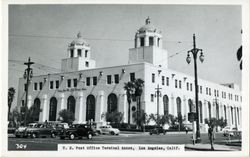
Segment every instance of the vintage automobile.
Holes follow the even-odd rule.
[[[28,127],[25,132],[25,134],[29,137],[35,138],[40,137],[50,137],[55,138],[57,134],[56,129],[50,125],[48,125],[44,123],[39,124],[39,123],[33,127]]]
[[[78,138],[87,137],[88,139],[92,139],[95,134],[95,131],[91,125],[85,124],[73,124],[72,127],[64,129],[63,128],[59,134],[61,140],[62,139],[68,138],[72,140],[76,138],[77,136]]]
[[[158,135],[161,134],[161,133],[165,135],[166,134],[166,130],[164,129],[162,128],[164,127],[159,126],[155,126],[154,128],[149,131],[150,136],[151,135],[156,134]]]
[[[27,128],[33,128],[38,126],[42,124],[34,123],[30,123],[26,126],[22,126],[18,127],[15,131],[15,135],[17,138],[22,137],[28,137],[28,135],[26,133]]]
[[[120,130],[116,128],[114,128],[110,125],[103,125],[105,126],[101,126],[99,127],[99,131],[101,134],[105,134],[118,135],[120,134]]]
[[[237,132],[237,129],[234,127],[226,126],[226,127],[222,129],[223,135],[224,136],[234,136],[235,132]]]

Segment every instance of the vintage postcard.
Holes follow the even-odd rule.
[[[200,151],[205,152],[207,156],[246,156],[249,152],[249,20],[249,0],[231,1],[186,1],[127,1],[97,1],[93,2],[87,1],[10,1],[4,0],[2,4],[3,29],[2,34],[2,65],[2,108],[1,150],[2,156],[200,156]]]

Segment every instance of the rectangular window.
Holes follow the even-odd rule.
[[[156,82],[155,81],[155,75],[156,74],[152,73],[152,83]]]
[[[119,74],[116,74],[114,75],[115,83],[116,84],[120,83],[119,82]]]
[[[217,97],[219,97],[219,90],[217,90]]]
[[[90,86],[90,77],[86,77],[86,86]]]
[[[67,87],[70,88],[71,86],[71,79],[68,79],[67,82]]]
[[[37,83],[35,81],[34,85],[34,89],[36,92],[37,88]]]
[[[216,90],[214,90],[214,96],[217,96]]]
[[[85,50],[85,58],[87,58],[88,54],[88,50]]]
[[[97,77],[95,77],[97,76],[93,77],[93,85],[97,85]]]
[[[25,82],[24,87],[24,91],[28,90],[27,89],[27,84]]]
[[[169,77],[166,77],[166,85],[169,86]]]
[[[154,38],[153,37],[149,37],[149,46],[153,46],[154,44]]]
[[[111,75],[107,75],[107,84],[111,84],[112,80],[112,76]]]
[[[130,73],[130,81],[134,81],[135,79],[135,73]]]
[[[202,86],[200,86],[200,92],[202,95]]]
[[[140,39],[140,45],[143,46],[144,46],[144,38],[142,36]]]
[[[190,83],[190,91],[192,91],[192,83]]]
[[[76,87],[77,87],[77,79],[73,79],[73,86]]]
[[[209,88],[209,95],[211,95],[211,88]]]
[[[154,94],[151,94],[151,102],[154,102]]]
[[[72,48],[70,51],[70,58],[73,58],[74,56],[74,50]]]
[[[25,100],[22,100],[21,102],[21,106],[24,107],[25,105]]]
[[[157,41],[157,45],[159,48],[160,44],[160,38],[158,38]]]
[[[162,76],[162,85],[166,84],[165,83],[165,76]]]
[[[208,87],[206,87],[206,93],[208,96]]]
[[[85,63],[85,67],[89,67],[89,62],[86,61]]]
[[[187,90],[189,90],[189,82],[187,82],[186,85]]]
[[[80,49],[77,50],[78,54],[78,57],[81,57],[82,55],[82,50]]]
[[[59,80],[56,80],[56,89],[60,88],[59,87]]]
[[[181,90],[181,81],[179,79],[179,87]]]
[[[50,81],[50,89],[53,89],[53,86],[54,82],[52,81]]]
[[[176,78],[175,80],[175,88],[179,87],[178,86],[178,82]]]
[[[39,82],[39,90],[42,90],[43,84],[42,82]]]

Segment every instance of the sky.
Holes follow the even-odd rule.
[[[61,65],[61,59],[67,58],[67,46],[76,36],[79,31],[82,35],[91,46],[91,58],[96,60],[96,67],[105,67],[119,65],[123,65],[128,63],[128,49],[134,47],[134,39],[135,33],[141,26],[145,24],[145,18],[150,17],[152,25],[162,31],[163,39],[163,48],[168,51],[168,64],[170,69],[193,75],[194,71],[193,65],[193,61],[189,65],[186,63],[187,51],[192,49],[192,37],[195,32],[196,38],[196,47],[202,49],[205,59],[203,63],[198,62],[198,76],[203,79],[218,83],[235,83],[241,86],[241,73],[236,56],[236,52],[241,45],[241,30],[242,28],[241,7],[237,5],[110,5],[104,4],[95,5],[79,4],[77,5],[9,5],[9,12],[9,79],[8,86],[18,89],[18,79],[23,76],[24,71],[26,67],[22,64],[30,58],[36,63],[32,66],[34,75],[38,75],[59,72]]]

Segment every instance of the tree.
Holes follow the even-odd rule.
[[[150,114],[149,117],[149,119],[154,121],[155,122],[157,126],[164,126],[165,124],[169,124],[170,123],[171,115],[164,115]]]
[[[240,47],[237,51],[237,55],[236,53],[237,59],[240,63],[240,70],[242,70],[242,46],[240,46]]]
[[[62,120],[60,121],[67,123],[72,124],[75,119],[74,114],[74,113],[66,109],[64,109],[58,112],[60,113],[58,113],[59,117],[58,120]]]
[[[27,123],[32,123],[39,120],[39,117],[38,117],[40,113],[42,110],[42,109],[35,107],[37,106],[32,105],[28,110],[27,115]]]
[[[206,125],[207,123],[209,127],[210,126],[212,125],[216,127],[216,130],[218,130],[218,126],[222,128],[225,128],[223,127],[227,126],[227,120],[226,120],[223,118],[218,119],[214,118],[208,119],[206,117],[205,121]]]
[[[130,128],[130,117],[131,113],[130,115],[131,107],[131,102],[133,97],[133,93],[135,89],[135,85],[133,81],[128,81],[130,82],[125,83],[124,88],[126,92],[128,105],[128,125]]]
[[[109,122],[114,125],[114,124],[119,125],[121,124],[119,123],[121,123],[123,119],[123,115],[125,115],[121,112],[115,111],[111,112],[107,112],[103,114],[103,117],[105,117],[106,121]]]
[[[148,117],[144,110],[140,109],[142,110],[136,110],[132,115],[135,123],[137,123],[137,125],[140,129],[142,125],[143,127],[144,125],[144,124],[148,123]]]
[[[141,79],[136,79],[134,80],[135,86],[135,94],[134,94],[136,98],[137,106],[137,112],[135,113],[139,114],[142,114],[142,112],[140,112],[141,108],[141,96],[143,91],[144,81]],[[137,128],[141,126],[140,124],[142,123],[140,122],[141,118],[137,118],[138,122],[137,120]],[[137,117],[140,117],[140,115],[137,115]]]
[[[15,92],[16,92],[14,88],[12,87],[8,89],[8,117],[9,117],[11,106],[14,99]]]

